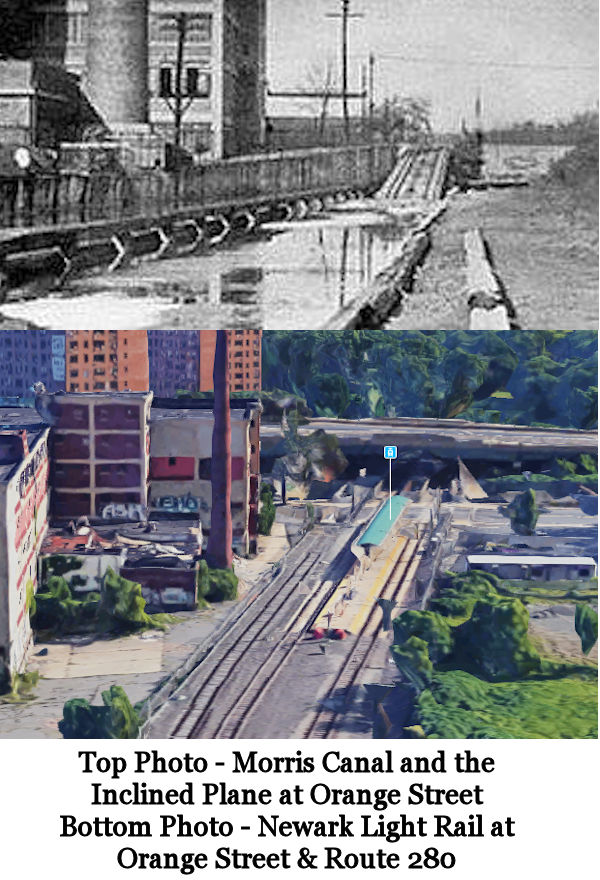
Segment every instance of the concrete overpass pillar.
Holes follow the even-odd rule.
[[[89,36],[88,40],[85,87],[89,100],[110,128],[148,123],[148,34],[149,0],[93,0],[89,4]]]

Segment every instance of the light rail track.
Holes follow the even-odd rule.
[[[172,738],[233,738],[238,735],[248,716],[254,711],[268,685],[278,673],[284,660],[290,655],[298,639],[313,623],[322,607],[336,588],[336,584],[320,579],[318,567],[322,560],[324,529],[318,527],[301,542],[304,555],[262,591],[244,613],[214,646],[192,673],[187,677],[174,696],[174,702],[183,701],[189,696],[189,702],[168,727],[166,735]]]
[[[378,642],[379,624],[378,618],[379,614],[378,606],[374,604],[342,665],[328,691],[327,695],[319,701],[319,706],[299,729],[298,736],[302,738],[332,738],[336,736],[336,727],[340,717],[349,706],[355,685],[371,654]],[[397,599],[405,585],[409,583],[416,567],[420,544],[414,540],[409,540],[403,548],[379,598]],[[340,708],[330,708],[331,704]]]

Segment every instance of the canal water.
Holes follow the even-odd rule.
[[[342,310],[352,313],[352,303],[364,294],[378,274],[398,257],[407,228],[387,213],[355,209],[348,203],[344,209],[293,223],[267,224],[251,237],[234,240],[193,256],[143,262],[112,274],[92,274],[69,280],[60,288],[41,297],[16,301],[19,292],[12,291],[11,301],[0,308],[3,317],[33,326],[51,329],[84,329],[187,328],[191,327],[222,328],[312,329],[324,327]]]

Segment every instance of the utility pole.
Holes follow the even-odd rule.
[[[368,90],[369,94],[368,105],[369,127],[369,137],[371,143],[373,141],[374,131],[375,96],[375,57],[373,53],[370,53],[369,58],[369,71]]]
[[[184,53],[187,29],[187,17],[186,13],[180,13],[176,16],[177,36],[177,47],[175,77],[175,91],[173,112],[174,114],[174,123],[176,162],[178,168],[180,161],[180,153],[182,136],[183,106],[183,75]]]
[[[348,144],[350,138],[350,124],[348,96],[349,89],[348,84],[349,50],[349,19],[364,18],[364,15],[359,13],[353,15],[350,11],[350,0],[341,0],[342,8],[341,15],[332,13],[327,15],[328,18],[341,18],[342,26],[341,30],[342,36],[342,93],[345,139]]]
[[[367,136],[368,116],[368,88],[367,67],[364,63],[361,68],[361,90],[363,94],[363,97],[361,101],[361,122],[362,136],[365,141]]]
[[[175,23],[177,42],[175,64],[175,73],[173,86],[166,91],[159,93],[173,114],[174,122],[174,134],[173,138],[174,152],[174,171],[179,172],[181,165],[181,152],[183,136],[183,122],[185,115],[194,101],[199,96],[198,91],[190,91],[188,86],[184,85],[184,73],[185,51],[191,16],[187,13],[178,13],[171,18]]]

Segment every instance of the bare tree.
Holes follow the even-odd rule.
[[[307,69],[304,84],[309,90],[316,93],[320,91],[321,95],[318,99],[319,127],[319,138],[324,138],[327,115],[332,96],[336,90],[334,67],[334,62],[332,58],[328,58],[327,60],[321,63],[314,63]]]
[[[399,141],[410,141],[422,139],[431,133],[430,110],[429,102],[423,99],[410,97],[401,97],[396,95],[386,100],[374,110],[373,126],[374,130],[380,132],[386,141],[390,142]]]

